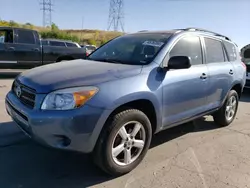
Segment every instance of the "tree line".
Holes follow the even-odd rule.
[[[0,18],[0,28],[1,26],[16,27],[37,30],[42,38],[52,38],[59,39],[68,40],[76,42],[80,44],[86,44],[97,45],[97,46],[101,45],[105,43],[109,40],[115,37],[120,35],[120,33],[115,33],[111,35],[107,35],[101,31],[96,30],[92,30],[93,35],[92,33],[91,37],[84,37],[85,34],[84,31],[78,30],[79,31],[70,30],[66,31],[58,29],[60,28],[54,23],[52,23],[50,27],[45,27],[47,28],[41,27],[37,27],[30,23],[21,24],[16,22],[12,20],[8,21],[2,20]]]

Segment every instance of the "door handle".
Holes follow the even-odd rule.
[[[9,51],[14,51],[16,49],[14,47],[10,47],[6,49]]]
[[[233,71],[234,70],[230,69],[229,74],[232,75],[233,75]]]
[[[202,76],[201,74],[200,79],[206,79],[207,77],[208,76],[204,73],[202,73]]]

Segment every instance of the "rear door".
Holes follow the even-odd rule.
[[[22,66],[29,67],[34,67],[40,65],[41,65],[42,58],[42,54],[40,41],[37,32],[30,30],[20,29],[16,29],[15,31],[17,35],[16,47],[15,51],[15,55],[17,58],[18,64]]]
[[[206,63],[208,68],[209,78],[208,91],[209,91],[207,99],[207,108],[211,109],[219,107],[222,103],[223,100],[227,94],[228,90],[229,91],[234,78],[234,74],[235,74],[234,68],[230,61],[228,61],[224,47],[221,40],[213,38],[207,37],[203,37],[203,41],[205,48],[205,54],[206,52],[205,61]]]

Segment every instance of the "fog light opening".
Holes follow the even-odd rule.
[[[54,135],[56,136],[58,140],[57,139],[57,144],[61,147],[66,147],[70,145],[71,141],[69,138],[63,135]]]

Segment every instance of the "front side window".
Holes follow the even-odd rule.
[[[112,63],[133,64],[142,65],[150,63],[166,43],[168,39],[171,35],[170,33],[137,33],[139,34],[128,35],[122,36],[112,40],[99,48],[93,53],[87,59],[98,61],[110,62]]]
[[[179,40],[175,45],[170,52],[169,57],[170,58],[174,56],[186,56],[190,58],[191,60],[191,65],[197,65],[202,64],[202,52],[200,38],[197,36],[191,36],[189,37],[185,37]]]
[[[4,43],[5,41],[5,35],[6,35],[4,31],[0,31],[0,43]]]
[[[14,41],[14,39],[13,30],[0,30],[0,43],[13,43]]]
[[[225,60],[223,47],[221,42],[217,40],[208,38],[204,38],[205,42],[206,50],[206,62],[209,63],[213,63],[224,62]]]

